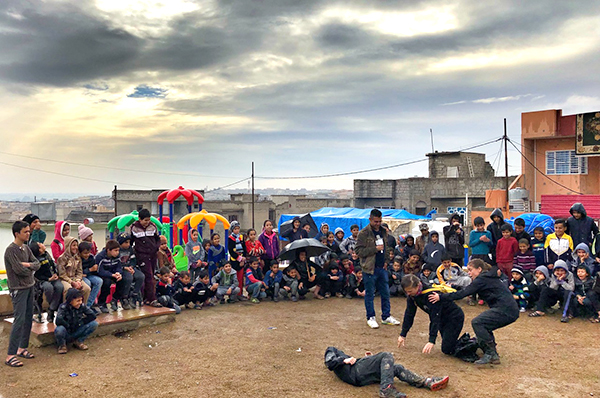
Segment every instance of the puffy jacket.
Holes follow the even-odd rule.
[[[580,203],[574,203],[570,209],[571,215],[575,211],[579,212],[581,215],[580,219],[577,219],[573,216],[569,217],[567,221],[566,232],[572,238],[574,247],[580,243],[584,243],[590,247],[594,238],[599,231],[598,227],[592,218],[588,217],[584,206]]]

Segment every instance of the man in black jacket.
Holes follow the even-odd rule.
[[[67,354],[67,342],[73,340],[73,346],[81,350],[87,350],[88,346],[84,343],[85,339],[95,331],[98,325],[95,312],[83,304],[83,292],[74,288],[70,288],[67,292],[65,302],[60,305],[55,322],[55,336],[58,347],[58,354]]]
[[[376,383],[380,383],[380,397],[402,398],[407,396],[394,388],[394,376],[412,386],[421,388],[428,388],[434,391],[440,390],[446,387],[449,377],[423,377],[407,369],[402,365],[394,363],[394,359],[392,354],[388,352],[383,352],[357,359],[349,356],[342,351],[334,347],[328,347],[325,352],[325,364],[329,370],[334,372],[338,378],[347,383],[359,387]]]

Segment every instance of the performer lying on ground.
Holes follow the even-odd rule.
[[[367,356],[358,359],[348,356],[342,351],[334,347],[328,347],[325,352],[325,365],[339,377],[344,382],[357,386],[363,386],[378,383],[380,383],[380,392],[379,396],[385,398],[403,398],[407,396],[394,388],[394,376],[412,386],[420,388],[428,388],[435,391],[445,388],[449,380],[449,376],[439,377],[423,377],[407,369],[402,365],[394,363],[394,359],[392,354],[388,352],[382,352],[371,356]]]

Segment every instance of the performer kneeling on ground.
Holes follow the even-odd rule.
[[[497,329],[508,325],[516,321],[519,317],[519,309],[510,291],[505,284],[501,282],[498,269],[479,259],[473,259],[468,263],[467,268],[469,275],[473,280],[471,284],[458,292],[447,294],[432,293],[429,297],[430,302],[458,300],[477,293],[491,308],[472,320],[472,326],[480,346],[484,352],[484,356],[474,363],[478,365],[493,364],[501,364],[497,351],[493,331]]]
[[[465,356],[464,353],[457,354],[457,342],[463,327],[464,319],[464,314],[461,308],[451,301],[442,301],[434,303],[430,303],[428,299],[431,294],[442,291],[437,287],[432,287],[424,283],[415,275],[410,274],[403,277],[401,283],[402,289],[407,293],[407,304],[402,325],[402,329],[398,338],[398,347],[404,346],[406,337],[413,324],[414,318],[417,311],[417,307],[420,308],[429,315],[430,322],[429,329],[429,341],[424,347],[422,352],[426,354],[430,353],[435,344],[437,336],[439,331],[442,337],[442,342],[441,349],[444,354],[449,355],[454,355],[466,361],[473,361],[473,356]]]
[[[380,383],[380,397],[387,398],[403,398],[407,396],[394,388],[394,376],[412,386],[421,388],[428,388],[435,391],[445,388],[449,380],[449,376],[439,377],[423,377],[407,369],[402,365],[394,363],[394,359],[392,354],[388,352],[382,352],[371,356],[367,356],[358,359],[348,356],[342,351],[334,347],[328,347],[325,352],[325,364],[329,370],[334,372],[338,378],[345,382],[355,386],[363,386],[378,383]]]

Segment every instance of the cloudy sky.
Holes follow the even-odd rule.
[[[309,176],[362,170],[422,159],[431,148],[429,129],[433,129],[436,150],[456,150],[491,140],[502,135],[503,117],[508,119],[509,136],[519,142],[521,112],[561,107],[566,114],[599,110],[600,1],[496,1],[492,3],[478,0],[385,1],[251,0],[194,1],[180,0],[1,0],[0,15],[0,192],[75,192],[108,193],[116,183],[123,189],[176,187],[217,188],[250,176],[251,161],[255,161],[257,177]],[[425,162],[381,171],[333,178],[290,180],[256,179],[256,187],[323,188],[352,189],[352,178],[399,178],[426,174]],[[496,168],[500,142],[480,148]],[[510,174],[520,173],[520,157],[510,152]]]

